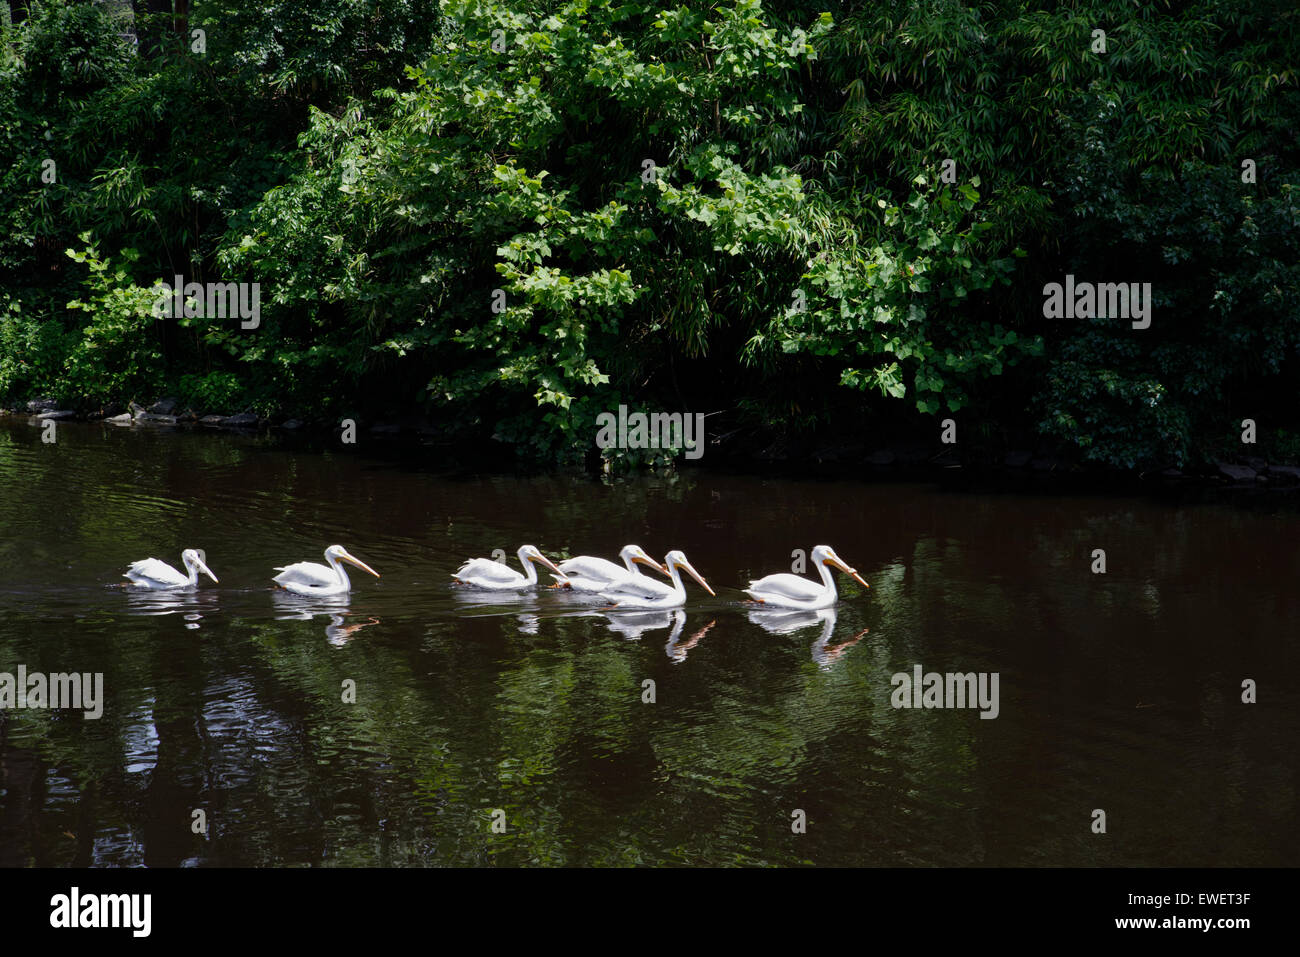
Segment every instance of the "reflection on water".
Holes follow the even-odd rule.
[[[608,611],[603,614],[608,631],[630,641],[639,640],[646,632],[675,627],[674,636],[680,631],[685,620],[685,613],[680,609]]]
[[[716,624],[716,620],[711,620],[701,628],[692,632],[685,640],[682,636],[685,624],[685,618],[683,614],[675,623],[674,630],[665,647],[665,652],[674,663],[681,663],[685,661],[691,649],[695,647],[700,641]]]
[[[351,594],[310,596],[300,595],[281,589],[269,591],[271,604],[277,620],[310,620],[318,616],[336,616],[350,608]]]
[[[820,634],[812,646],[811,653],[813,659],[823,668],[828,668],[868,633],[869,629],[865,629],[836,643],[831,642],[838,619],[836,609],[798,610],[770,608],[755,605],[747,607],[746,614],[750,621],[772,635],[787,636],[811,627],[820,626]]]
[[[792,634],[803,629],[819,625],[823,626],[823,638],[828,637],[837,622],[837,616],[834,608],[814,610],[798,610],[757,607],[747,607],[746,615],[750,622],[757,625],[770,634],[781,636]]]
[[[1172,507],[1128,499],[960,494],[925,487],[686,474],[605,485],[560,477],[440,476],[428,464],[377,460],[352,452],[295,453],[259,437],[164,434],[69,423],[50,446],[23,422],[0,423],[0,670],[103,672],[105,705],[99,721],[39,710],[0,710],[0,865],[520,865],[525,864],[1296,865],[1296,675],[1300,522],[1293,513]],[[621,612],[563,589],[499,594],[449,584],[461,559],[530,541],[550,557],[616,553],[630,540],[659,555],[680,547],[719,593],[692,591],[683,609]],[[782,568],[793,550],[828,542],[872,584],[823,612],[746,606],[739,585]],[[925,671],[1000,672],[1000,715],[891,707],[892,674]],[[268,587],[272,568],[342,541],[384,574],[336,598],[305,598]],[[169,553],[202,541],[222,583],[169,593],[115,587],[127,564],[141,554]],[[1088,827],[1094,806],[1125,825],[1100,842]],[[507,834],[484,827],[483,808],[507,809]],[[1260,681],[1260,705],[1241,704],[1242,679]],[[189,831],[194,807],[209,810],[209,835]],[[1092,549],[1107,549],[1108,574],[1090,573]],[[791,809],[808,812],[808,833],[790,833]]]
[[[145,616],[180,615],[186,623],[185,627],[190,630],[199,629],[205,613],[212,614],[219,610],[219,594],[195,589],[155,590],[126,586],[122,589],[126,595],[126,614]]]

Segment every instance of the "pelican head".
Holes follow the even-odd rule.
[[[627,545],[620,551],[620,556],[625,562],[630,561],[647,565],[666,576],[671,576],[668,567],[650,557],[639,545]]]
[[[529,561],[535,562],[547,568],[560,576],[561,580],[567,580],[567,576],[553,563],[548,559],[534,545],[524,545],[516,552],[522,565],[526,568]]]
[[[208,576],[215,583],[219,583],[217,578],[207,566],[199,550],[193,549],[185,549],[182,553],[182,560],[187,569],[192,572],[196,568]]]
[[[325,556],[328,563],[334,565],[341,561],[351,564],[379,578],[379,573],[353,556],[341,545],[332,545],[326,549]]]
[[[861,577],[855,569],[849,566],[837,555],[832,547],[825,545],[818,545],[813,550],[813,560],[819,564],[827,564],[848,574],[865,588],[870,588],[869,584]]]
[[[671,550],[666,557],[665,564],[670,568],[675,566],[686,571],[704,588],[708,591],[710,595],[717,596],[714,591],[690,563],[683,552],[679,550]]]

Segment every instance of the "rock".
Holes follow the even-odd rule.
[[[910,467],[923,466],[927,464],[933,453],[929,447],[922,445],[905,445],[894,449],[896,463],[901,466]]]
[[[146,413],[146,409],[132,400],[128,405],[128,410],[134,415],[140,415]]]
[[[813,454],[815,461],[822,463],[835,463],[843,461],[859,460],[865,451],[865,447],[861,443],[851,442],[840,442],[819,447]]]
[[[880,449],[875,451],[868,457],[868,461],[871,465],[880,466],[889,466],[895,464],[897,457],[894,451],[887,449]]]
[[[45,420],[62,420],[74,418],[76,413],[70,410],[56,410],[54,411],[45,411],[38,414],[35,418]]]
[[[1066,468],[1066,464],[1052,455],[1032,458],[1029,464],[1031,469],[1035,471],[1053,471]]]
[[[1268,470],[1269,477],[1278,481],[1278,484],[1300,484],[1300,467],[1279,465],[1272,465]]]
[[[1160,476],[1165,479],[1180,479],[1185,477],[1184,472],[1180,469],[1172,467],[1167,467],[1160,472]]]
[[[223,415],[215,414],[203,416],[199,420],[199,424],[204,426],[213,427],[221,427],[228,417]]]
[[[26,402],[26,408],[29,413],[38,413],[42,412],[53,411],[57,409],[57,404],[55,400],[48,398],[40,398]]]
[[[1246,465],[1258,472],[1266,471],[1268,467],[1265,459],[1258,457],[1246,457],[1244,461]]]
[[[1007,467],[1016,468],[1022,468],[1028,465],[1033,457],[1031,452],[1022,450],[1015,450],[1007,452],[1004,458],[1004,463]]]
[[[260,421],[257,415],[250,413],[240,413],[226,418],[221,424],[222,428],[241,429],[249,429],[256,428]]]
[[[394,423],[378,423],[369,427],[368,431],[373,434],[384,434],[386,435],[397,434],[401,431],[400,426]]]
[[[178,404],[178,400],[174,398],[168,397],[160,400],[148,408],[148,412],[155,415],[171,416],[175,414]]]
[[[130,413],[124,413],[106,418],[105,421],[115,425],[130,426],[134,420]]]
[[[303,427],[303,423],[299,420],[295,419],[288,419],[279,426],[282,429],[292,431],[300,429]]]
[[[1236,482],[1254,482],[1256,478],[1256,471],[1249,467],[1220,462],[1215,464],[1219,474]]]
[[[169,415],[156,414],[148,412],[142,412],[135,415],[135,421],[139,423],[159,425],[174,425],[178,422],[175,416]]]

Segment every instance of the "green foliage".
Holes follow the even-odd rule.
[[[1260,383],[1279,378],[1300,353],[1300,198],[1290,183],[1266,189],[1242,182],[1239,170],[1189,162],[1176,174],[1152,171],[1140,176],[1141,190],[1119,190],[1108,152],[1098,146],[1084,153],[1079,189],[1072,192],[1081,221],[1075,229],[1079,253],[1070,270],[1082,278],[1101,275],[1120,281],[1151,281],[1155,303],[1149,330],[1135,331],[1124,320],[1081,320],[1082,329],[1063,331],[1053,346],[1046,382],[1038,397],[1042,431],[1080,447],[1086,458],[1114,465],[1187,464],[1199,443],[1211,454],[1225,425],[1250,413],[1277,421],[1276,400],[1268,400],[1243,413],[1233,397],[1259,393]],[[1160,249],[1159,261],[1144,253],[1147,246]],[[1264,176],[1272,180],[1272,163],[1264,162]]]
[[[1295,64],[1300,16],[1285,2],[1097,2],[1048,11],[1005,0],[840,3],[732,0],[713,6],[542,0],[265,0],[254,5],[194,0],[185,16],[160,13],[117,22],[97,3],[39,3],[0,43],[0,397],[12,401],[59,389],[78,402],[172,393],[212,411],[244,407],[317,419],[423,413],[468,439],[494,439],[547,464],[595,463],[595,416],[617,407],[726,410],[725,429],[853,429],[862,418],[913,425],[959,411],[991,431],[1003,422],[1102,463],[1134,467],[1206,456],[1241,405],[1277,403],[1296,377]],[[1152,329],[1134,332],[1121,322],[1043,320],[1041,287],[1070,271],[1086,281],[1152,281],[1158,298]],[[259,282],[262,326],[251,332],[226,319],[142,321],[139,311],[153,283],[181,273],[188,281]],[[663,464],[625,451],[604,457],[613,467]],[[86,278],[61,253],[84,233],[82,257]],[[1241,159],[1258,162],[1259,183],[1240,182]],[[207,29],[207,53],[189,48],[192,27]],[[57,162],[57,182],[41,181],[45,159]],[[1097,28],[1106,30],[1106,52],[1092,50]]]
[[[76,336],[64,332],[61,324],[41,320],[25,310],[23,302],[6,293],[0,293],[0,395],[28,397],[45,396],[61,382],[64,358],[76,344]]]
[[[68,309],[86,312],[86,319],[77,332],[75,343],[69,353],[61,393],[75,395],[97,402],[146,396],[151,385],[159,379],[162,369],[162,353],[150,326],[159,321],[152,314],[160,296],[156,289],[140,287],[131,282],[127,266],[121,262],[115,267],[107,260],[100,259],[97,247],[90,243],[89,233],[80,238],[89,244],[84,251],[66,250],[69,258],[88,267],[85,299],[68,302]],[[120,258],[129,263],[139,258],[134,249],[123,249]]]
[[[990,322],[968,322],[952,328],[949,319],[970,295],[1010,282],[1011,259],[984,256],[977,235],[991,227],[986,221],[967,222],[976,208],[978,179],[955,190],[929,188],[926,175],[917,176],[909,201],[896,206],[877,200],[883,212],[880,244],[870,244],[871,229],[865,211],[836,223],[838,235],[815,250],[802,279],[814,294],[806,308],[790,307],[749,344],[753,350],[772,344],[784,353],[806,352],[853,362],[840,370],[840,383],[897,398],[907,395],[909,377],[918,412],[934,413],[942,406],[955,412],[969,402],[965,383],[983,376],[994,376],[1023,356],[1040,354],[1040,343]],[[866,356],[880,363],[868,371],[857,367],[856,361]]]

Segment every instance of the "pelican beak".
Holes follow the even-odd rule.
[[[345,561],[371,574],[377,578],[381,577],[378,572],[374,571],[371,567],[352,556],[350,554],[344,553],[338,557],[341,561]]]
[[[203,572],[215,583],[219,583],[218,579],[206,565],[204,562],[200,561],[197,563],[199,569]]]
[[[532,561],[542,565],[550,570],[560,576],[561,581],[568,582],[568,576],[546,557],[539,553],[534,556],[529,556]]]
[[[828,558],[827,561],[837,568],[848,574],[865,588],[870,588],[869,584],[858,574],[856,570],[848,566],[837,558]]]
[[[646,557],[636,556],[633,561],[648,565],[666,577],[671,577],[671,574],[667,566]]]
[[[709,594],[716,597],[716,593],[693,567],[687,562],[682,562],[681,567],[686,571],[704,588],[709,592]]]

